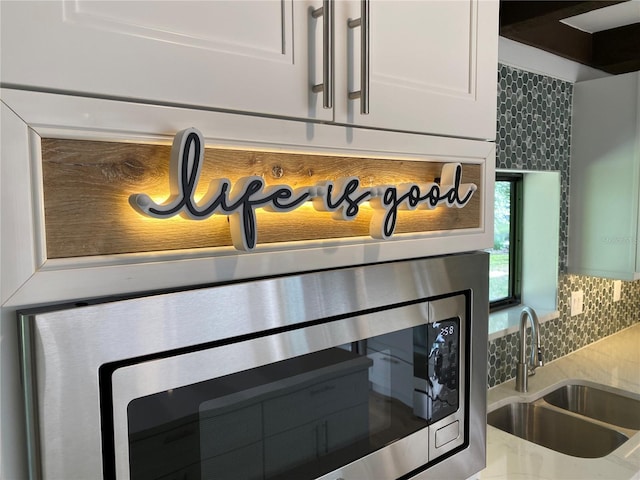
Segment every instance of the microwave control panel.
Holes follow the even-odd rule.
[[[435,422],[457,411],[459,407],[459,375],[460,351],[459,318],[454,318],[428,324],[415,328],[414,333],[414,413],[431,423]]]

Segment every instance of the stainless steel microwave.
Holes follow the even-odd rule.
[[[31,478],[68,479],[106,478],[143,480],[150,479],[321,479],[468,478],[485,466],[486,358],[488,299],[488,256],[483,253],[470,253],[281,276],[122,299],[110,299],[20,312]]]

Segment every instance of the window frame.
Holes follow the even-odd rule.
[[[492,312],[515,306],[521,304],[522,276],[522,245],[523,205],[524,175],[521,173],[497,172],[495,182],[511,182],[510,195],[509,269],[508,296],[490,302],[490,311]]]

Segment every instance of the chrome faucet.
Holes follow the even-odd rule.
[[[520,315],[520,327],[519,331],[520,349],[519,361],[517,365],[516,378],[516,390],[520,392],[527,392],[528,388],[528,376],[535,374],[535,369],[544,365],[543,352],[540,339],[540,328],[538,319],[536,313],[532,308],[525,306]],[[529,362],[526,358],[526,337],[527,317],[531,324],[531,352]]]

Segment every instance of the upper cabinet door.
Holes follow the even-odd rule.
[[[312,2],[287,0],[225,1],[131,1],[123,2],[78,0],[71,2],[1,2],[2,81],[5,85],[147,101],[308,119],[333,120],[333,110],[322,108],[322,95],[311,92],[311,85],[322,82],[322,17],[314,19],[311,15]]]
[[[486,139],[495,139],[497,64],[498,1],[483,0],[365,0],[330,0],[128,1],[59,0],[47,2],[1,2],[2,83],[7,86],[212,109],[431,134]],[[370,114],[361,114],[361,100],[349,98],[349,92],[361,89],[364,80],[370,94]],[[364,23],[368,41],[363,42],[362,27],[350,22],[361,17],[363,8],[370,13]],[[360,70],[364,44],[370,47],[364,77]],[[314,93],[313,86],[324,83],[325,77],[331,88]],[[311,13],[323,6],[321,16]]]
[[[640,72],[631,72],[624,74],[576,83],[573,89],[573,109],[571,139],[568,257],[568,273],[618,279],[629,281],[640,279]]]
[[[345,117],[346,123],[351,124],[441,135],[487,139],[495,139],[497,80],[498,2],[479,0],[408,1],[392,0],[369,0],[370,52],[368,74],[370,101],[369,115],[361,114],[360,100],[348,100],[346,110],[336,113],[336,118]],[[367,78],[362,78],[360,67],[362,48],[360,26],[347,32],[347,42],[353,53],[353,59],[347,59],[346,76],[350,91],[358,91]],[[350,1],[348,5],[348,17],[352,19],[361,17],[361,2]]]

